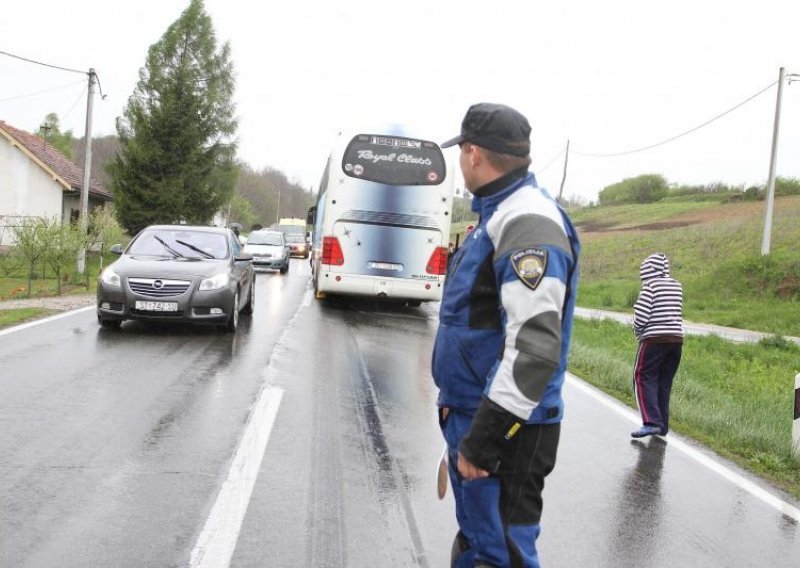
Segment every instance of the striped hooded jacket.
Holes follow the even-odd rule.
[[[664,336],[683,337],[682,320],[682,309],[683,297],[681,284],[676,280],[670,277],[669,262],[666,256],[660,252],[649,255],[640,265],[640,277],[642,281],[642,286],[634,307],[633,331],[640,341]]]
[[[488,405],[492,411],[485,427],[496,432],[514,422],[553,423],[560,421],[563,415],[562,389],[570,340],[577,282],[579,243],[576,231],[562,209],[544,189],[537,187],[534,175],[522,169],[489,184],[499,191],[473,199],[472,209],[479,214],[480,221],[451,259],[440,309],[439,324],[432,360],[432,373],[439,390],[439,406],[471,414]],[[481,416],[479,411],[473,422],[473,431]]]

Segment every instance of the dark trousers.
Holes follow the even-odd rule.
[[[639,343],[633,375],[634,394],[642,417],[643,425],[659,427],[665,434],[669,426],[669,408],[670,396],[674,377],[680,364],[682,349],[682,343],[659,343],[646,340]]]
[[[453,545],[452,566],[458,568],[480,566],[522,568],[536,568],[540,566],[535,543],[540,533],[539,525],[542,509],[542,493],[545,478],[552,470],[555,464],[561,424],[524,426],[508,443],[501,456],[500,464],[496,472],[486,478],[469,481],[463,479],[457,471],[457,446],[469,429],[472,419],[471,415],[451,411],[442,425],[444,435],[448,445],[449,475],[456,505],[456,515],[460,530]]]

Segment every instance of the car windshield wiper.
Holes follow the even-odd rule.
[[[191,244],[186,242],[179,239],[177,239],[174,241],[199,253],[209,259],[216,259],[217,257]]]
[[[156,240],[161,243],[165,250],[171,254],[175,258],[187,258],[179,252],[174,249],[162,239],[156,235],[152,235]]]

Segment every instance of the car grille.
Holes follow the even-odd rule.
[[[147,278],[128,278],[128,286],[132,292],[145,296],[162,298],[160,297],[178,296],[187,291],[191,285],[191,281]]]

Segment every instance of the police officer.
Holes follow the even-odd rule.
[[[463,119],[461,133],[441,147],[460,146],[460,165],[467,189],[474,195],[472,206],[480,221],[451,259],[443,295],[432,364],[433,377],[439,389],[439,418],[448,447],[449,475],[454,493],[459,530],[452,547],[452,566],[539,566],[535,542],[539,534],[544,479],[554,467],[563,411],[562,391],[571,331],[577,281],[578,236],[566,214],[529,171],[531,126],[523,115],[506,105],[482,103],[471,106]]]

